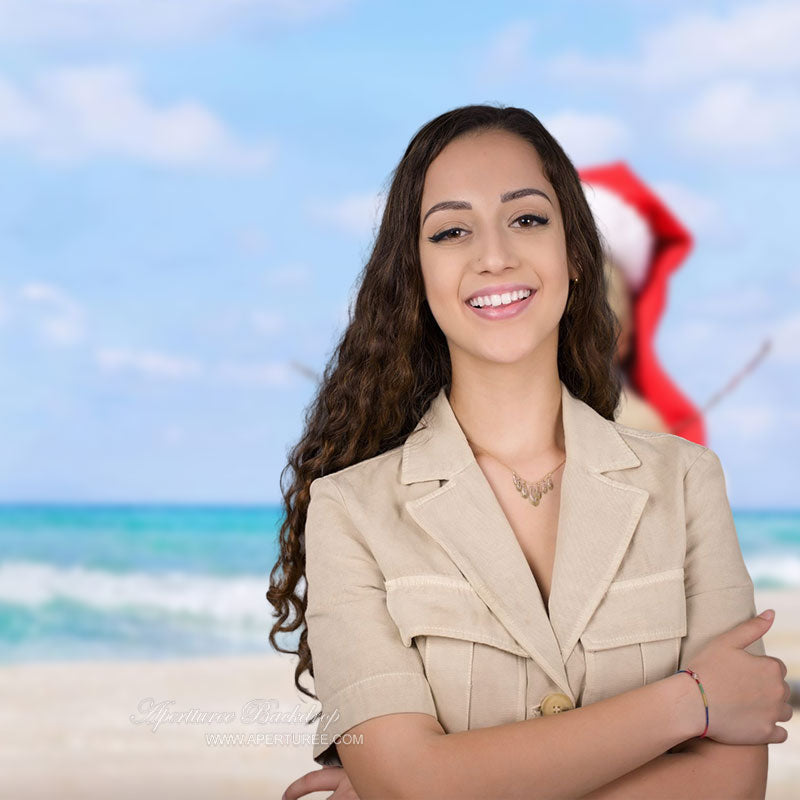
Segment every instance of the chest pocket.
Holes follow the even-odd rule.
[[[679,568],[611,583],[606,594],[588,623],[581,637],[586,659],[586,677],[582,704],[586,705],[653,682],[674,673],[678,668],[681,641],[687,632],[684,569]]]
[[[417,647],[421,655],[441,726],[448,733],[524,720],[527,683],[527,655],[466,580],[437,575],[418,575],[386,580],[387,610],[397,626],[404,645]]]

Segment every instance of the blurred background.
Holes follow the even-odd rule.
[[[163,797],[278,797],[290,780],[315,767],[309,741],[209,741],[207,733],[310,734],[314,729],[287,718],[247,723],[244,708],[256,698],[283,712],[317,710],[293,685],[295,660],[270,648],[271,608],[264,598],[281,520],[280,475],[323,367],[341,330],[380,216],[390,173],[420,125],[454,106],[485,102],[526,107],[541,119],[580,170],[623,161],[691,235],[694,245],[670,277],[652,345],[665,372],[703,417],[705,441],[721,458],[744,557],[756,587],[757,608],[778,611],[765,645],[800,679],[800,466],[800,320],[796,201],[800,164],[800,8],[797,3],[616,0],[539,5],[338,0],[203,0],[164,3],[153,0],[0,0],[0,663],[0,721],[11,734],[0,755],[0,793],[10,797],[78,797],[134,796],[146,785]],[[771,745],[769,798],[790,797],[800,781],[800,744]],[[195,721],[156,720],[158,709],[199,712]],[[228,723],[198,721],[211,711],[234,713]]]

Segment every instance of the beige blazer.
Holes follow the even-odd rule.
[[[554,693],[568,696],[567,709],[600,700],[668,676],[688,664],[709,639],[755,615],[753,584],[742,557],[720,462],[714,451],[674,435],[642,431],[604,419],[561,384],[566,453],[549,613],[520,545],[471,450],[442,389],[404,445],[313,481],[305,531],[308,642],[312,653],[315,687],[324,712],[317,725],[313,757],[318,764],[341,764],[332,742],[351,727],[372,717],[397,712],[422,712],[436,716],[446,733],[503,724],[552,713]],[[764,655],[761,639],[746,648],[751,654]]]

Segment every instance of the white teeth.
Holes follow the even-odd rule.
[[[470,305],[477,308],[485,306],[494,306],[507,305],[518,300],[523,299],[531,294],[531,290],[516,290],[509,293],[487,295],[487,296],[472,298],[469,302]]]

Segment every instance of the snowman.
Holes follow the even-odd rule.
[[[595,219],[604,249],[604,266],[609,304],[619,321],[620,330],[614,362],[622,380],[622,392],[614,419],[621,424],[643,430],[675,433],[700,444],[706,445],[705,423],[699,411],[666,373],[655,352],[655,338],[666,304],[669,279],[684,261],[693,244],[691,234],[672,214],[660,198],[622,161],[579,170],[584,192]]]

